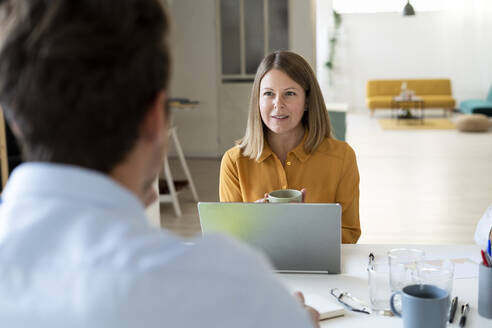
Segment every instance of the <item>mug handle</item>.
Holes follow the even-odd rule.
[[[401,317],[401,313],[397,311],[394,305],[394,297],[398,294],[402,295],[400,291],[397,292],[393,293],[390,300],[390,306],[392,311],[396,316]]]

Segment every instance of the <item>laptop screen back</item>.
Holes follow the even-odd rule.
[[[317,272],[340,273],[341,215],[341,208],[339,204],[309,204],[303,203],[275,204],[253,203],[212,203],[200,202],[198,206],[202,233],[218,232],[225,233],[263,251],[270,259],[275,268],[279,271],[296,272]]]

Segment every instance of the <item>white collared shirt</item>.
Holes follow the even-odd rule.
[[[486,249],[487,247],[488,241],[492,227],[492,205],[488,207],[488,208],[485,212],[480,220],[477,225],[475,233],[475,240],[476,242],[481,248]]]
[[[14,171],[3,193],[0,208],[0,322],[3,327],[186,327],[309,327],[310,323],[307,313],[276,278],[266,260],[250,249],[228,238],[216,235],[187,242],[164,231],[155,230],[148,225],[143,207],[135,196],[106,175],[72,166],[41,163],[22,164]]]

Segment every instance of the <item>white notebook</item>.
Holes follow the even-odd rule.
[[[305,299],[305,303],[310,306],[317,310],[320,314],[320,320],[336,317],[343,316],[345,311],[343,306],[332,301],[320,295],[316,294],[304,294]]]

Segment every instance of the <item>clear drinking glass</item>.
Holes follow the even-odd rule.
[[[448,260],[440,261],[436,263],[432,262],[422,262],[418,269],[419,273],[420,283],[434,285],[441,288],[446,290],[451,298],[453,285],[454,275],[454,264]]]
[[[369,291],[369,296],[372,309],[376,311],[383,311],[390,310],[389,300],[391,296],[391,293],[389,279],[389,264],[386,262],[370,262],[367,269],[368,273]]]
[[[419,267],[423,262],[425,254],[423,250],[399,248],[401,249],[393,249],[388,252],[389,274],[390,287],[392,293],[403,290],[401,289],[408,285],[420,283],[419,274]]]

